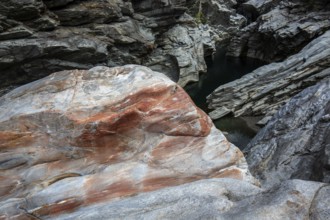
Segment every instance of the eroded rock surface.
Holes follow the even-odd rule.
[[[280,61],[298,52],[312,40],[321,35],[326,31],[330,29],[330,5],[328,0],[315,0],[311,1],[307,0],[250,0],[243,3],[238,6],[238,12],[242,14],[249,20],[250,24],[242,29],[236,32],[228,47],[228,56],[245,56],[259,59],[270,62]]]
[[[265,184],[270,185],[276,184],[284,180],[296,178],[330,183],[330,83],[330,79],[326,79],[318,84],[308,88],[292,98],[270,121],[265,128],[263,128],[245,149],[251,172]]]
[[[292,180],[283,182],[280,186],[271,189],[263,190],[253,185],[243,181],[223,178],[225,179],[210,179],[197,181],[178,186],[161,189],[156,191],[143,193],[139,195],[122,199],[93,204],[86,207],[82,207],[74,212],[64,214],[56,216],[47,216],[47,219],[62,219],[66,220],[73,219],[183,219],[219,219],[223,220],[230,219],[307,219],[311,218],[318,219],[327,219],[329,216],[329,199],[330,193],[328,184],[298,180]]]
[[[178,85],[185,85],[190,82],[199,80],[199,72],[207,72],[207,67],[205,63],[204,57],[207,51],[212,52],[215,50],[214,43],[211,39],[214,34],[208,25],[201,25],[198,27],[194,27],[186,25],[176,25],[165,33],[164,33],[162,42],[160,43],[160,47],[155,49],[151,54],[145,64],[154,70],[167,73],[166,75],[171,76],[171,72],[175,69],[180,72],[180,77],[173,81],[178,81]],[[195,71],[197,66],[200,71]]]
[[[187,14],[186,1],[170,1],[158,0],[128,1],[118,0],[114,1],[68,0],[37,0],[21,1],[5,0],[0,2],[0,95],[5,93],[10,86],[21,85],[43,77],[56,71],[72,69],[88,69],[96,65],[113,66],[132,64],[150,64],[151,68],[167,73],[174,79],[185,78],[179,82],[183,86],[188,82],[198,80],[198,73],[207,71],[204,60],[204,47],[210,54],[215,49],[216,35],[203,34],[194,18]],[[177,37],[175,25],[182,25],[182,29],[188,29],[183,33],[183,40],[168,41]],[[189,39],[188,31],[193,37]]]
[[[14,216],[20,218],[30,215],[40,218],[47,216],[56,216],[98,203],[102,204],[120,198],[207,178],[232,178],[254,183],[254,178],[250,176],[245,159],[240,150],[226,140],[220,131],[216,129],[207,115],[196,107],[182,88],[162,74],[141,66],[130,65],[116,68],[98,67],[88,70],[79,70],[57,72],[47,77],[16,89],[0,98],[0,180],[0,199],[2,207],[0,217]]]
[[[237,80],[219,87],[208,97],[209,109],[216,109],[210,113],[211,118],[215,119],[231,113],[235,116],[246,115],[264,115],[266,116],[261,123],[264,124],[269,120],[272,115],[276,113],[278,109],[292,97],[307,87],[315,84],[321,80],[330,77],[330,30],[324,34],[311,42],[297,54],[293,55],[284,61],[263,66]]]

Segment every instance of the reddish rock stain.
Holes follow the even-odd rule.
[[[36,216],[42,216],[57,215],[61,213],[68,212],[72,212],[83,204],[83,201],[79,200],[75,198],[67,198],[67,199],[60,201],[56,203],[44,205],[36,210],[34,210],[32,214]]]
[[[107,186],[103,187],[95,187],[98,189],[94,189],[96,188],[90,186],[91,189],[88,190],[86,199],[85,200],[84,205],[88,205],[89,204],[120,197],[125,196],[129,196],[137,193],[138,192],[137,185],[132,182],[123,180],[111,184]],[[90,181],[86,187],[88,188],[88,185],[92,184],[96,184],[95,179],[91,181]]]

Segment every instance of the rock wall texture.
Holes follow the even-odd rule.
[[[216,109],[210,113],[211,118],[215,119],[231,113],[235,116],[246,115],[266,115],[261,124],[265,124],[276,111],[293,96],[307,87],[315,84],[321,80],[330,77],[330,31],[328,31],[317,38],[307,45],[298,53],[288,58],[282,62],[269,64],[259,68],[237,80],[219,87],[207,98],[209,103],[209,109]]]
[[[270,62],[280,61],[298,52],[311,41],[325,32],[330,29],[330,6],[329,1],[325,0],[248,0],[238,5],[237,11],[242,14],[248,19],[249,25],[236,32],[228,47],[228,56],[245,56],[259,59]]]
[[[327,79],[314,86],[308,88],[292,98],[270,121],[257,135],[251,142],[244,151],[245,151],[251,172],[265,184],[276,184],[284,180],[296,178],[330,183],[330,83],[330,79]]]
[[[0,204],[0,218],[12,217],[21,218],[31,215],[40,218],[68,213],[95,204],[103,204],[116,199],[207,178],[232,178],[252,183],[257,183],[249,173],[245,159],[240,150],[226,140],[220,131],[216,129],[207,115],[196,107],[182,88],[162,74],[141,66],[130,65],[116,68],[98,67],[87,70],[77,70],[57,72],[47,77],[18,88],[0,98]]]
[[[104,0],[97,1],[85,0],[27,0],[23,1],[3,0],[0,4],[0,90],[2,94],[13,87],[38,79],[56,71],[72,69],[88,69],[97,65],[114,66],[130,64],[145,64],[156,70],[160,69],[176,80],[181,79],[180,84],[184,85],[190,81],[198,81],[198,73],[207,71],[204,60],[204,50],[210,55],[214,49],[215,35],[208,31],[208,26],[198,25],[193,17],[186,14],[186,1],[178,0],[135,1],[119,0],[112,1]],[[179,30],[181,38],[176,37]]]

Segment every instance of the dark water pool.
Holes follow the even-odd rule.
[[[209,112],[206,101],[206,97],[214,91],[219,86],[237,79],[259,67],[266,64],[259,60],[248,58],[240,58],[228,57],[224,54],[227,52],[223,49],[218,49],[212,62],[212,58],[207,60],[208,72],[200,76],[200,81],[186,86],[185,89],[197,106],[207,112]],[[229,141],[230,141],[240,148],[244,148],[251,139],[255,136],[257,130],[254,126],[250,126],[254,124],[254,118],[242,118],[226,117],[215,121],[214,122],[217,128],[224,132]]]

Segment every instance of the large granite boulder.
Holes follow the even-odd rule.
[[[0,217],[16,216],[18,218],[31,215],[40,218],[47,216],[56,216],[96,204],[102,205],[116,199],[207,178],[231,178],[251,183],[257,183],[249,173],[243,154],[216,129],[207,115],[195,106],[184,90],[164,75],[141,66],[129,65],[115,68],[97,67],[87,70],[77,70],[57,72],[47,77],[18,88],[0,98],[0,208]]]
[[[330,183],[330,85],[330,79],[326,79],[316,85],[308,88],[292,98],[270,121],[257,135],[244,150],[247,156],[247,160],[252,173],[266,185],[272,185],[280,183],[284,180],[296,178],[307,180],[312,180]]]
[[[231,113],[235,116],[246,115],[262,115],[266,117],[259,123],[265,124],[270,118],[284,104],[293,96],[307,87],[315,84],[321,80],[330,77],[330,31],[328,31],[311,42],[298,53],[288,58],[284,61],[263,66],[248,74],[239,79],[219,87],[207,98],[209,103],[209,109],[216,109],[210,113],[211,118],[215,119]]]

